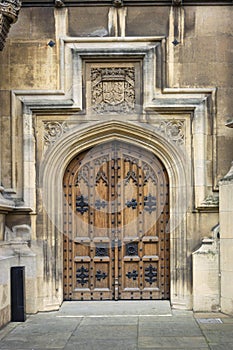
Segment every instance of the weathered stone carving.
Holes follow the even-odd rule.
[[[31,227],[25,224],[21,224],[23,225],[19,225],[13,226],[12,230],[10,230],[6,225],[5,230],[5,235],[4,240],[7,241],[30,241],[31,239]]]
[[[182,0],[172,0],[172,5],[175,6],[182,6]]]
[[[91,68],[91,82],[92,104],[92,108],[97,114],[113,112],[122,113],[127,113],[135,111],[135,67],[115,67],[113,68]]]
[[[65,5],[63,1],[61,0],[55,0],[55,7],[60,8],[64,6]]]
[[[45,122],[44,127],[44,138],[45,146],[47,146],[47,147],[51,145],[66,132],[67,132],[69,128],[66,122],[50,121],[49,122]]]
[[[162,121],[159,127],[159,131],[165,134],[166,138],[167,137],[174,142],[179,145],[183,145],[184,143],[185,130],[184,129],[184,122],[183,120],[179,120],[173,119],[175,120],[163,121]]]
[[[15,23],[17,20],[19,11],[21,7],[21,1],[17,0],[1,0],[0,3],[0,13],[5,16],[10,18],[12,23]]]
[[[0,51],[3,50],[6,38],[10,29],[11,24],[15,23],[16,22],[18,18],[18,14],[21,7],[21,1],[17,0],[0,0]]]
[[[212,195],[208,195],[201,204],[201,206],[210,207],[215,207],[219,205],[219,197]]]
[[[112,2],[113,6],[118,8],[123,6],[123,0],[113,0]]]

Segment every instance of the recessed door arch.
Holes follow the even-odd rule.
[[[168,175],[161,161],[152,153],[134,145],[118,141],[112,141],[97,146],[76,156],[70,163],[65,172],[63,181],[64,199],[64,300],[149,299],[169,299],[170,295],[169,214],[169,190]]]

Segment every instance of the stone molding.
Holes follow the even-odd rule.
[[[187,232],[186,231],[187,189],[187,184],[188,180],[186,172],[186,163],[177,149],[162,135],[153,131],[145,124],[143,129],[138,123],[133,122],[113,121],[97,122],[91,125],[86,124],[71,130],[61,137],[56,143],[56,147],[52,147],[45,155],[40,168],[40,192],[43,198],[43,204],[50,219],[54,224],[51,234],[57,245],[56,252],[59,252],[62,236],[55,233],[62,231],[63,223],[63,216],[57,213],[62,213],[62,181],[63,175],[68,164],[78,153],[95,146],[102,142],[107,142],[113,140],[117,140],[129,143],[135,144],[152,152],[161,159],[168,172],[170,183],[170,202],[171,212],[170,216],[171,238],[171,278],[172,284],[171,301],[173,305],[179,304],[180,307],[187,308],[191,308],[189,290],[188,268],[187,255],[178,250],[185,245]],[[57,275],[59,275],[59,265],[62,269],[59,256],[57,256]],[[182,266],[180,269],[176,266]],[[56,177],[52,176],[56,173]]]
[[[19,0],[1,0],[0,5],[0,51],[3,50],[6,38],[10,29],[11,25],[17,21],[19,12],[21,7],[21,1]]]
[[[110,56],[114,63],[121,51],[121,59],[133,60],[140,58],[142,62],[142,67],[144,74],[144,81],[142,92],[144,97],[143,102],[139,109],[139,113],[134,113],[126,118],[140,124],[143,129],[148,124],[155,132],[159,131],[173,143],[183,147],[188,156],[187,160],[189,165],[192,148],[195,152],[193,174],[195,193],[195,199],[194,208],[205,209],[201,205],[207,196],[211,194],[213,184],[215,164],[215,137],[216,89],[166,88],[166,64],[163,59],[166,49],[166,40],[162,37],[137,37],[117,38],[113,37],[103,38],[81,38],[63,37],[60,41],[61,64],[60,69],[60,90],[54,91],[12,91],[12,111],[24,116],[26,145],[30,151],[25,150],[28,160],[24,165],[24,174],[30,174],[29,178],[25,177],[24,181],[25,193],[25,205],[35,210],[36,197],[34,185],[35,181],[35,159],[34,155],[36,142],[33,127],[35,115],[47,115],[47,121],[67,122],[70,129],[84,123],[96,123],[101,116],[91,114],[88,118],[89,111],[85,110],[83,87],[82,70],[86,60],[110,60]],[[179,127],[170,125],[171,121],[176,113],[182,117],[176,118],[176,122],[184,120],[188,121],[187,127],[182,121]],[[110,117],[101,115],[102,122],[110,119],[121,120],[121,115]],[[24,111],[17,110],[17,105],[21,107],[20,101],[23,102]],[[59,118],[51,119],[48,115],[60,114]],[[16,181],[13,177],[13,190],[17,188]],[[208,153],[211,158],[211,162],[205,161]],[[206,179],[207,173],[212,174],[212,178]],[[207,165],[212,168],[206,172]],[[50,134],[49,143],[53,144]],[[13,114],[13,126],[16,118]],[[165,124],[157,125],[164,120]],[[61,120],[61,113],[65,116]],[[53,136],[54,141],[58,134]],[[72,67],[68,70],[64,67]],[[66,91],[64,86],[69,87]],[[214,153],[211,155],[210,150]]]
[[[49,262],[48,269],[55,268],[54,273],[51,277],[51,282],[58,293],[58,302],[62,302],[62,236],[59,234],[63,223],[63,210],[61,196],[63,174],[69,162],[79,153],[101,143],[117,139],[140,146],[150,151],[160,158],[168,172],[171,192],[171,296],[172,304],[185,308],[191,308],[192,302],[189,258],[191,253],[187,250],[184,254],[182,247],[187,246],[187,214],[199,206],[212,190],[212,179],[206,177],[206,165],[212,162],[212,142],[208,143],[213,134],[212,126],[215,122],[215,99],[216,89],[196,89],[168,88],[166,76],[166,37],[134,37],[118,38],[114,37],[98,38],[79,38],[63,35],[56,43],[60,53],[60,88],[55,91],[46,90],[36,91],[12,91],[12,117],[13,131],[16,127],[17,119],[20,115],[24,124],[22,149],[23,157],[23,193],[25,205],[33,209],[33,213],[46,214],[50,220],[43,233],[45,239],[56,244],[49,246],[48,258],[52,254],[55,262]],[[100,62],[104,60],[109,62],[124,61],[130,62],[140,59],[144,77],[142,89],[143,99],[138,112],[127,115],[100,115],[91,113],[86,109],[83,85],[83,72],[86,62]],[[43,153],[45,129],[46,122],[59,122],[49,135],[49,145]],[[56,20],[62,28],[66,9],[59,10]],[[69,127],[67,131],[58,132],[65,121]],[[17,193],[17,183],[18,179],[13,178],[13,186]],[[52,297],[47,304],[53,304]],[[193,164],[191,164],[192,155],[194,151]],[[191,195],[195,190],[195,196]],[[192,200],[188,201],[189,195]]]
[[[79,0],[78,2],[75,0],[66,0],[62,1],[58,0],[63,4],[59,7],[64,6],[70,7],[75,6],[75,7],[82,6],[113,6],[113,0],[102,0],[104,1],[96,0]],[[232,1],[230,0],[174,0],[175,3],[179,3],[182,2],[182,6],[207,6],[232,5]],[[173,5],[173,0],[124,0],[124,5],[127,6],[169,6]],[[23,7],[53,6],[57,6],[57,1],[51,0],[23,0]]]

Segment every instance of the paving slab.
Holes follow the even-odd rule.
[[[142,347],[138,347],[138,350],[158,350],[158,348],[154,347],[147,348],[143,347],[142,349]],[[210,348],[207,344],[206,347],[202,347],[201,349],[196,347],[195,348],[191,348],[191,350],[209,350]],[[168,348],[163,347],[163,348],[160,349],[165,350],[172,350],[172,349],[174,350],[175,348],[168,347]],[[179,350],[179,348],[178,348],[175,350]],[[227,350],[227,349],[228,348],[224,349]]]
[[[11,323],[0,331],[0,350],[44,350],[48,349],[53,350],[157,350],[173,349],[180,350],[208,350],[233,350],[233,317],[221,314],[194,314],[190,311],[180,310],[172,310],[168,302],[145,301],[113,302],[68,302],[64,303],[59,311],[48,313],[39,313],[35,315],[29,315],[25,323]],[[218,317],[222,323],[211,323],[212,319]],[[201,317],[204,323],[198,321]]]
[[[162,337],[139,337],[138,346],[150,349],[152,348],[157,349],[162,349],[166,348],[175,349],[190,349],[197,348],[201,349],[206,347],[208,345],[207,344],[205,340],[202,336],[200,337],[188,337],[190,336],[184,337],[175,336],[170,337],[164,336]]]
[[[81,342],[74,344],[69,343],[64,349],[65,350],[138,350],[138,347],[136,343],[130,341],[112,340],[103,341],[97,340],[99,341],[95,341],[91,340],[93,341]]]
[[[83,326],[87,325],[88,326],[97,325],[95,324],[107,326],[118,325],[125,325],[123,326],[132,325],[138,325],[138,317],[140,316],[133,316],[125,317],[119,316],[113,317],[84,317],[82,323]]]
[[[211,350],[233,350],[233,344],[231,343],[220,343],[216,344],[209,344]]]
[[[97,340],[116,339],[122,338],[123,339],[136,339],[137,335],[137,325],[112,325],[108,326],[104,325],[100,326],[97,324],[98,325],[86,326],[81,326],[76,329],[73,333],[70,339],[71,342],[74,338],[77,342],[81,339],[86,339],[93,338]]]
[[[157,316],[161,315],[166,316],[170,316],[172,315],[169,301],[131,301],[125,300],[127,301],[114,301],[116,302],[108,301],[95,302],[89,301],[77,302],[73,301],[69,302],[64,302],[61,307],[59,311],[59,316],[80,317],[87,316],[91,317],[118,316],[140,316],[144,315]]]

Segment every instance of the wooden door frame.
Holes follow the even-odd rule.
[[[182,153],[165,137],[153,129],[131,123],[121,122],[112,120],[105,122],[99,123],[73,129],[58,140],[55,147],[51,148],[47,153],[41,166],[40,188],[43,195],[43,201],[47,213],[52,223],[50,230],[51,240],[55,242],[56,277],[54,286],[56,289],[58,298],[62,303],[63,297],[63,258],[62,232],[63,228],[62,187],[63,178],[65,170],[71,160],[79,153],[103,142],[117,140],[133,144],[148,150],[160,159],[166,168],[168,173],[170,188],[170,226],[171,230],[170,239],[170,260],[171,268],[170,272],[171,280],[170,291],[171,299],[171,303],[190,310],[192,297],[191,290],[191,279],[189,259],[190,252],[182,250],[187,246],[186,217],[187,209],[187,198],[189,178],[187,171],[186,160]]]

